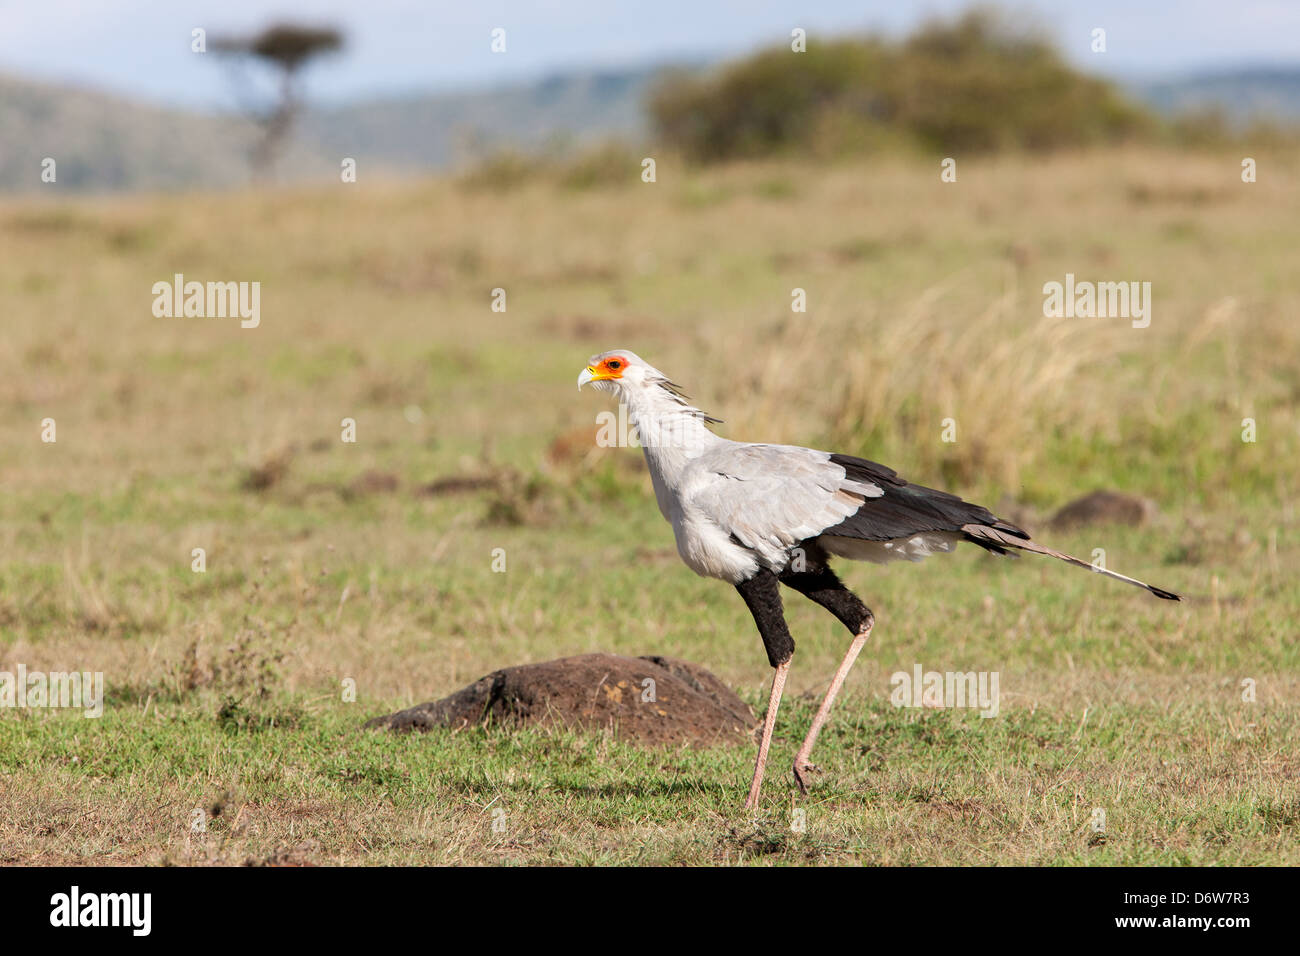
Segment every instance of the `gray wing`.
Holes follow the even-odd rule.
[[[794,446],[730,443],[709,450],[695,462],[696,475],[685,498],[686,506],[699,510],[743,545],[765,554],[782,551],[854,515],[868,499],[881,497],[884,489],[866,477],[853,477],[826,452]]]

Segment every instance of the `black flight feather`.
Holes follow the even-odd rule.
[[[834,526],[824,529],[820,534],[877,541],[903,539],[927,532],[963,533],[963,528],[971,524],[989,526],[1016,537],[1029,539],[1026,532],[998,518],[986,509],[945,492],[909,483],[887,466],[852,456],[832,454],[831,460],[845,469],[848,478],[858,482],[874,484],[882,489],[883,496],[867,499],[855,513]],[[1006,553],[1005,549],[992,542],[965,535],[966,539],[997,553]]]

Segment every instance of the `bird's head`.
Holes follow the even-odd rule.
[[[594,355],[579,375],[577,381],[579,390],[588,383],[601,390],[614,393],[639,419],[650,410],[662,420],[666,417],[673,422],[673,431],[680,431],[684,421],[697,421],[702,424],[715,424],[721,422],[692,405],[679,387],[658,370],[629,350],[617,349]],[[665,446],[675,441],[687,440],[698,444],[700,437],[693,428],[686,439],[671,434],[665,435],[661,420],[661,430],[648,442],[644,432],[641,437],[643,443]]]
[[[616,349],[593,356],[579,375],[577,382],[579,389],[590,383],[601,390],[624,394],[627,390],[644,388],[649,386],[671,384],[666,377],[635,354],[627,350]]]

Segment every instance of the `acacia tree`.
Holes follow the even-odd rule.
[[[213,51],[229,56],[241,66],[251,60],[267,65],[278,74],[275,98],[268,104],[247,95],[247,76],[239,74],[240,87],[238,91],[245,113],[261,128],[261,135],[250,155],[250,164],[257,179],[269,176],[301,109],[298,81],[302,66],[317,55],[342,49],[344,37],[339,30],[329,27],[315,27],[289,23],[273,24],[253,36],[230,36],[214,38],[210,45]]]

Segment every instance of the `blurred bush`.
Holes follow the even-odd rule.
[[[806,53],[793,53],[788,46],[766,50],[708,75],[671,74],[651,93],[650,112],[661,138],[693,159],[707,161],[800,152],[821,156],[880,148],[903,147],[946,151],[1043,150],[1150,138],[1162,130],[1158,118],[1126,100],[1110,83],[1083,75],[1068,66],[1046,38],[992,10],[974,10],[953,21],[931,21],[901,43],[874,37],[810,43]]]
[[[530,154],[513,147],[487,154],[460,174],[458,180],[461,185],[470,190],[505,191],[540,182],[578,191],[602,188],[636,185],[640,183],[642,154],[623,141],[607,138],[581,147],[558,149],[546,153]]]

